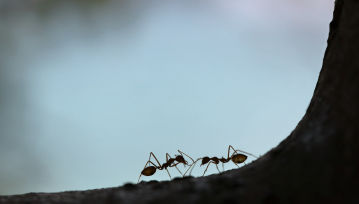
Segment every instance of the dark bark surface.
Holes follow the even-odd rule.
[[[55,193],[33,193],[21,195],[0,197],[0,203],[162,203],[322,203],[359,203],[357,188],[359,181],[359,42],[359,0],[337,0],[335,8],[333,20],[330,25],[330,31],[322,68],[314,94],[306,113],[293,132],[275,148],[252,163],[241,168],[225,172],[221,174],[197,178],[186,178],[163,182],[143,182],[137,185],[128,184],[121,187],[84,191],[78,191]]]

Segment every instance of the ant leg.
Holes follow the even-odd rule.
[[[239,152],[249,155],[257,159],[258,159],[258,156],[255,155],[248,152],[246,152],[242,150],[238,149],[236,150],[232,147],[234,146],[229,145],[229,148],[232,148],[234,152],[233,154]],[[228,153],[229,155],[229,152]]]
[[[188,158],[192,160],[192,163],[191,166],[194,162],[193,158],[188,155],[180,150],[178,150],[179,154],[184,157],[183,155],[187,156]],[[186,161],[185,160],[186,164],[185,163],[183,164],[185,168],[185,165],[188,165],[188,162]],[[186,175],[184,174],[181,176],[183,177]]]
[[[139,184],[139,181],[142,175],[142,171],[139,176],[137,184],[138,182]],[[145,169],[147,165],[150,161],[147,161],[144,167],[144,169]]]
[[[216,167],[219,173],[221,173],[218,167],[218,164],[216,164]]]
[[[160,169],[161,167],[161,165],[153,153],[154,152],[150,152],[149,158],[144,167],[144,169],[147,167],[148,163],[151,163],[156,169]],[[151,156],[153,156],[157,162],[159,166],[158,166],[151,161]],[[139,177],[138,182],[139,182],[141,175],[142,177],[142,171]]]
[[[137,184],[138,182],[139,184],[139,181],[142,175],[142,171],[139,176]],[[144,167],[145,169],[147,165],[150,161],[147,161]]]
[[[191,175],[191,173],[197,162],[198,161],[202,158],[199,158],[195,161],[194,161],[186,171],[184,174],[185,176],[188,171],[189,170],[190,170],[189,175]]]
[[[182,177],[183,175],[181,171],[180,171],[176,165],[178,164],[176,164],[169,167],[173,167],[174,166],[181,175]],[[166,162],[168,162],[168,158],[169,160],[171,157],[167,152],[166,155]]]
[[[228,151],[227,158],[228,160],[236,153],[238,152],[232,147],[234,146],[230,145],[228,147]],[[232,152],[231,156],[229,156],[231,148],[233,150],[233,154]],[[235,165],[238,167],[239,167],[236,163]]]
[[[147,161],[150,163],[155,167],[158,169],[160,169],[160,167],[159,166],[155,166],[157,165],[155,164],[151,161]]]
[[[171,176],[167,168],[166,169],[166,170],[171,180]]]
[[[194,161],[193,158],[188,155],[180,150],[177,151],[179,152],[181,156],[185,155],[186,156],[192,160],[192,165]],[[185,168],[185,164],[183,164],[184,166]],[[186,161],[186,163],[187,163],[187,162]]]
[[[156,157],[153,152],[150,152],[149,161],[152,155],[153,156],[157,162],[160,168],[161,166],[161,165],[157,158]]]
[[[144,168],[146,168],[147,164],[150,163],[157,169],[161,168],[155,164],[151,161],[149,160],[146,164]]]
[[[232,148],[234,152],[235,153],[240,152],[251,156],[257,159],[258,157],[253,154],[249,153],[239,149],[237,150],[234,149],[233,146],[229,145],[229,148]],[[229,152],[228,153],[229,155]]]
[[[198,158],[200,159],[197,159],[193,165],[192,169],[190,171],[189,175],[191,175],[194,168],[197,163],[197,161],[198,161],[203,158]]]
[[[175,167],[181,175],[183,177],[184,176],[182,172],[179,170],[177,166],[175,166]]]
[[[233,147],[234,146],[230,145],[228,147],[228,158],[227,156],[228,160],[230,157],[229,156],[231,148],[234,152],[231,154],[231,158],[233,155],[234,154],[237,152]]]
[[[159,165],[160,169],[162,167],[158,160],[152,152],[150,154],[150,158],[152,154],[152,156],[153,156]],[[167,152],[166,155],[166,159],[168,162],[168,157],[171,158],[169,154]],[[166,170],[171,180],[171,176],[167,168],[166,169]],[[181,174],[182,176],[182,172],[180,172]],[[178,167],[177,169],[179,170]]]
[[[227,159],[230,159],[237,151],[232,147],[234,146],[230,145],[228,147],[228,155]],[[233,151],[235,151],[231,154],[230,158],[229,156],[231,148]],[[238,167],[239,167],[235,162],[234,164]]]
[[[227,155],[227,159],[231,158],[229,157],[230,149],[230,148],[233,146],[229,145],[228,148]]]
[[[170,167],[175,167],[181,175],[182,176],[184,176],[182,172],[179,170],[177,166],[179,163],[174,164],[170,165]]]
[[[256,156],[253,154],[243,151],[238,149],[239,150],[235,150],[237,151],[251,156],[257,159],[258,159],[258,156]]]
[[[171,158],[169,154],[167,152],[166,155],[166,162],[168,162],[168,159]],[[165,168],[170,178],[171,180],[171,176],[167,168]],[[157,159],[156,158],[156,160],[157,160]]]
[[[177,151],[183,156],[184,155],[191,159],[192,161],[193,162],[194,162],[193,158],[188,155],[185,153],[179,150]]]
[[[204,176],[208,168],[211,163],[215,164],[217,169],[219,173],[221,173],[218,167],[218,164],[217,164],[212,161],[210,162],[209,162],[202,176]]]
[[[167,163],[170,158],[171,160],[171,157],[167,152],[166,155],[166,161]],[[170,178],[171,180],[171,176],[167,168],[165,168]],[[180,170],[176,167],[178,171]],[[180,171],[181,175],[182,175],[182,174]]]
[[[137,184],[138,184],[140,179],[142,175],[141,173],[140,173]]]
[[[196,164],[196,163],[197,162],[193,163],[189,169],[192,169],[190,170],[189,175],[191,175],[194,168]],[[192,167],[193,168],[191,168],[191,167]]]
[[[230,145],[229,144],[228,151],[228,159],[232,157],[237,151]],[[230,149],[230,148],[234,151],[231,155],[231,157],[229,157]],[[233,162],[238,168],[240,166],[238,165],[237,164]]]
[[[153,162],[149,161],[147,161],[144,167],[144,170],[147,166],[149,162],[150,163],[153,165],[154,165],[154,167],[158,168]],[[142,173],[141,171],[139,178],[138,177],[138,182],[136,183],[139,183],[139,181],[142,175]]]
[[[210,164],[214,162],[210,161],[207,166],[202,176],[204,176]]]

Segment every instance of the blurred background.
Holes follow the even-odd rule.
[[[305,112],[311,98],[321,66],[335,0],[173,0],[116,0],[0,0],[0,195],[32,192],[47,192],[119,186],[127,182],[135,183],[148,158],[149,152],[153,151],[161,162],[165,162],[165,152],[174,155],[179,148],[195,158],[203,156],[226,156],[228,144],[257,155],[263,155],[290,134]],[[154,175],[143,180],[169,180],[165,171],[159,171]],[[200,176],[204,169],[197,166],[192,175]],[[216,172],[215,166],[210,166],[209,174]],[[178,172],[170,169],[172,176],[179,176]],[[230,164],[226,164],[226,169],[235,168]]]

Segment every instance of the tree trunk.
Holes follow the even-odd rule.
[[[239,169],[232,170],[221,174],[197,178],[186,178],[163,182],[144,182],[137,185],[128,184],[121,187],[95,190],[54,193],[35,193],[13,196],[0,196],[0,203],[100,203],[199,203],[203,202],[210,203],[341,203],[359,203],[356,187],[359,182],[359,117],[359,7],[359,1],[353,0],[336,0],[333,20],[330,25],[330,32],[322,68],[314,94],[306,114],[291,134],[275,148],[254,162]]]

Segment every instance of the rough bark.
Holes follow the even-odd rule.
[[[128,203],[271,203],[358,203],[359,199],[355,188],[359,181],[359,120],[359,1],[353,0],[337,0],[335,8],[333,20],[330,25],[330,31],[322,68],[314,94],[306,113],[293,132],[275,148],[254,162],[241,168],[206,177],[177,179],[172,181],[160,182],[144,182],[137,185],[128,184],[121,187],[95,190],[54,193],[33,193],[21,195],[0,197],[0,203]]]

